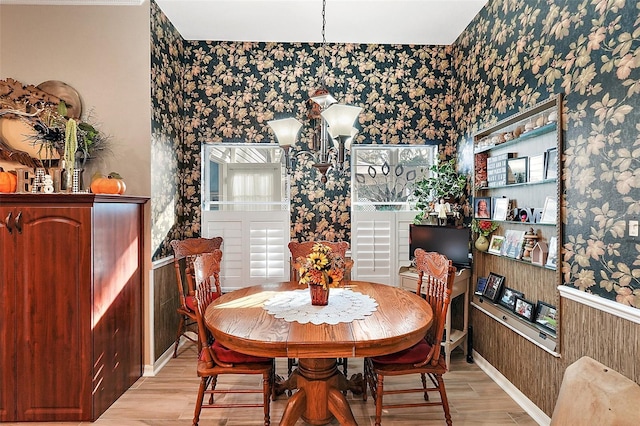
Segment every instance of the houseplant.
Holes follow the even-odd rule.
[[[308,285],[311,295],[311,300],[313,305],[326,305],[328,301],[329,286],[337,287],[344,277],[345,263],[343,258],[334,254],[330,247],[320,243],[316,243],[309,254],[305,258],[299,259],[299,284],[304,285]]]
[[[450,160],[438,163],[431,166],[428,173],[414,183],[413,188],[413,194],[416,199],[416,208],[421,211],[414,218],[414,223],[418,224],[422,222],[427,214],[433,210],[433,206],[441,200],[457,201],[464,195],[467,183],[467,176],[457,173],[456,166],[456,158],[451,158]]]

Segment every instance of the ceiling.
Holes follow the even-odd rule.
[[[326,0],[326,42],[333,43],[447,45],[452,44],[487,2],[485,0]],[[322,42],[322,0],[155,0],[159,7],[186,40],[280,42]]]

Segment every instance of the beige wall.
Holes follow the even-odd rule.
[[[96,168],[105,174],[116,170],[126,179],[127,194],[150,196],[150,120],[151,114],[150,91],[150,46],[149,1],[140,6],[0,6],[0,79],[13,78],[23,83],[36,85],[47,80],[60,80],[70,85],[80,93],[84,107],[83,118],[89,111],[101,131],[111,136],[113,153],[89,168],[89,177]]]
[[[151,196],[150,154],[151,136],[150,63],[150,5],[148,0],[140,6],[16,6],[0,5],[0,79],[13,78],[24,84],[37,85],[47,80],[60,80],[75,88],[81,96],[85,112],[90,112],[99,130],[111,136],[112,153],[89,167],[85,175],[89,178],[95,169],[105,173],[117,170],[127,182],[127,195]],[[151,323],[149,319],[149,270],[151,266],[150,207],[148,202],[145,211],[145,298],[145,354],[144,364],[151,364]]]

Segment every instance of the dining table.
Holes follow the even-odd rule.
[[[364,358],[392,353],[411,347],[423,338],[434,320],[430,305],[422,298],[407,290],[388,285],[362,281],[350,281],[342,287],[330,289],[329,302],[326,306],[311,306],[309,290],[295,281],[265,284],[243,288],[224,294],[212,303],[205,312],[205,322],[217,341],[228,348],[247,354],[275,358],[298,358],[298,367],[288,378],[277,383],[279,390],[296,389],[285,407],[280,425],[294,425],[300,418],[309,424],[318,425],[329,424],[335,417],[341,425],[357,425],[345,394],[348,389],[355,393],[366,392],[365,383],[360,373],[348,379],[337,369],[336,358]]]

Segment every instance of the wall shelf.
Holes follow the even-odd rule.
[[[560,353],[556,352],[557,344],[557,336],[533,323],[528,322],[519,318],[513,313],[485,298],[474,294],[471,305],[526,339],[547,352],[556,357],[560,357]]]
[[[543,210],[549,199],[554,199],[559,207],[562,189],[561,170],[562,128],[562,95],[559,94],[506,118],[498,123],[484,129],[474,135],[474,179],[473,198],[501,199],[508,198],[507,211],[510,219],[517,218],[520,210],[528,211],[527,216],[535,217],[536,211]],[[546,258],[541,265],[517,258],[517,247],[511,257],[492,253],[474,251],[474,283],[481,277],[488,277],[491,273],[503,277],[497,288],[498,298],[474,296],[471,305],[497,321],[500,325],[495,327],[504,326],[553,355],[559,357],[559,339],[551,332],[518,316],[492,301],[500,299],[505,288],[522,294],[520,298],[540,306],[550,305],[556,308],[554,314],[559,322],[559,298],[557,286],[561,279],[558,267],[546,266]],[[519,232],[532,228],[538,239],[548,245],[548,252],[559,253],[561,232],[560,209],[555,210],[555,220],[544,220],[548,223],[535,223],[512,220],[496,221],[500,225],[493,235],[503,235],[506,239],[515,236],[520,239]],[[490,332],[499,333],[493,327]]]
[[[556,123],[552,122],[545,125],[522,134],[517,138],[495,145],[488,146],[480,148],[474,150],[474,154],[476,154],[484,152],[498,149],[502,149],[510,146],[518,144],[527,139],[534,138],[544,134],[549,133],[556,130]]]

